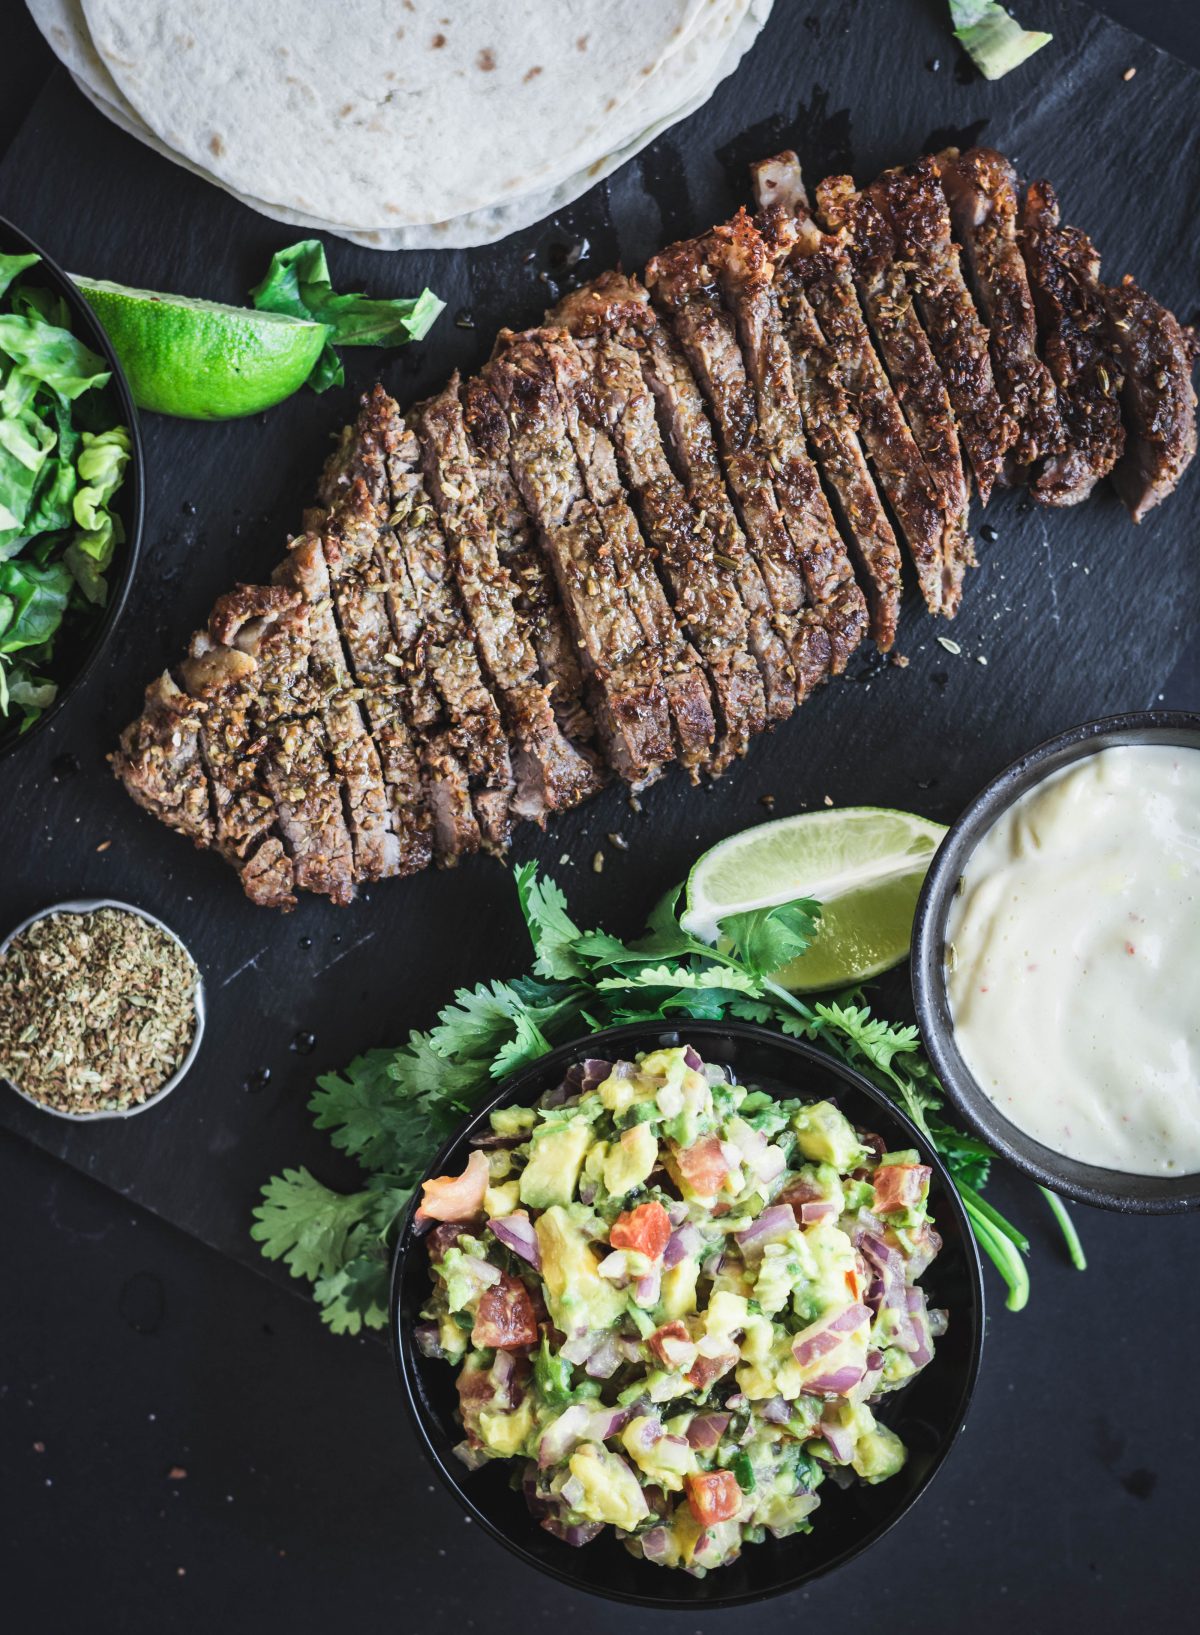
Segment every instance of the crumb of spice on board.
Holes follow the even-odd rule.
[[[128,910],[106,907],[90,911],[53,913],[31,923],[13,939],[0,962],[0,1075],[49,1108],[66,1113],[114,1112],[136,1106],[158,1091],[179,1069],[195,1037],[198,970],[183,946],[166,930]]]

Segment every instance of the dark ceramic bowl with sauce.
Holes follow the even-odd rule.
[[[464,1434],[457,1418],[456,1369],[420,1353],[414,1334],[432,1286],[424,1244],[409,1212],[399,1242],[391,1280],[391,1336],[401,1384],[419,1438],[440,1475],[471,1518],[528,1565],[572,1587],[622,1602],[661,1609],[708,1610],[752,1603],[799,1587],[863,1554],[906,1514],[936,1474],[963,1427],[978,1373],[983,1343],[984,1298],[979,1260],[965,1213],[946,1171],[913,1125],[866,1079],[811,1046],[755,1026],[691,1021],[677,1033],[640,1025],[610,1029],[556,1049],[507,1081],[453,1136],[430,1166],[429,1176],[462,1171],[475,1135],[488,1129],[488,1114],[498,1106],[529,1105],[560,1083],[568,1067],[586,1057],[629,1059],[639,1052],[687,1041],[706,1061],[731,1066],[739,1081],[779,1095],[834,1099],[852,1122],[878,1132],[891,1149],[916,1147],[932,1170],[930,1208],[945,1245],[922,1280],[931,1304],[949,1310],[949,1331],[938,1341],[934,1360],[910,1385],[887,1398],[879,1416],[902,1437],[910,1453],[902,1472],[876,1486],[823,1484],[811,1534],[746,1546],[738,1560],[699,1579],[631,1556],[608,1529],[591,1543],[576,1549],[543,1531],[509,1481],[516,1463],[496,1460],[469,1472],[452,1451]]]
[[[1043,1185],[1077,1201],[1116,1211],[1153,1214],[1175,1213],[1200,1208],[1200,1174],[1169,1176],[1132,1174],[1077,1161],[1046,1146],[1011,1122],[979,1085],[957,1046],[946,964],[947,925],[952,902],[974,849],[1006,810],[1050,775],[1111,747],[1161,745],[1200,750],[1200,713],[1147,711],[1102,718],[1071,729],[1035,747],[998,774],[966,808],[944,838],[925,879],[914,919],[911,960],[912,992],[924,1042],[949,1097],[965,1125],[1011,1163]]]
[[[0,254],[38,254],[41,264],[29,270],[29,279],[63,298],[69,311],[70,332],[105,360],[112,376],[104,391],[105,422],[110,425],[123,424],[131,434],[132,454],[111,507],[122,523],[125,539],[117,547],[107,575],[106,606],[83,613],[68,613],[54,638],[53,654],[45,672],[58,686],[56,697],[31,726],[22,731],[19,711],[0,717],[0,759],[33,741],[60,713],[93,669],[105,649],[121,617],[135,573],[142,540],[144,511],[144,460],[137,413],[129,387],[108,337],[83,295],[45,250],[7,219],[0,217]]]

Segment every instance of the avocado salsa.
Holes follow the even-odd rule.
[[[822,1480],[880,1482],[902,1469],[905,1447],[873,1410],[929,1363],[947,1314],[929,1310],[918,1281],[942,1245],[926,1211],[930,1170],[915,1151],[886,1152],[879,1137],[855,1128],[830,1100],[780,1099],[737,1082],[683,1044],[626,1062],[584,1061],[534,1107],[498,1108],[460,1176],[427,1180],[415,1220],[425,1229],[434,1287],[416,1336],[423,1353],[455,1365],[464,1440],[456,1451],[469,1467],[510,1459],[531,1511],[548,1531],[571,1545],[584,1545],[611,1525],[634,1555],[699,1576],[736,1559],[744,1544],[809,1531]]]

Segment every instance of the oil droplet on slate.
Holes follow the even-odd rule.
[[[256,1093],[266,1088],[271,1079],[271,1070],[268,1066],[257,1070],[247,1077],[244,1088],[250,1093]]]
[[[294,1036],[290,1048],[295,1053],[305,1055],[311,1054],[316,1044],[316,1036],[312,1032],[300,1031]]]
[[[161,1280],[154,1274],[145,1271],[136,1273],[126,1281],[120,1292],[118,1303],[119,1312],[128,1325],[138,1333],[149,1334],[156,1332],[161,1325],[165,1314],[165,1291]]]
[[[302,936],[299,940],[298,946],[303,950],[311,949],[313,942],[312,936]]]
[[[987,543],[991,544],[997,542],[1000,536],[998,531],[993,525],[985,523],[980,527],[980,536]]]
[[[50,763],[50,769],[54,780],[58,782],[75,775],[80,769],[80,763],[78,757],[69,752],[64,752],[53,758]]]

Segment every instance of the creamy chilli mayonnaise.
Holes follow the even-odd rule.
[[[945,955],[957,1046],[980,1086],[1012,1122],[1047,1146],[1080,1161],[1141,1175],[1200,1172],[1200,751],[1171,747],[1127,746],[1102,750],[1045,779],[1006,810],[971,853],[948,919]]]

